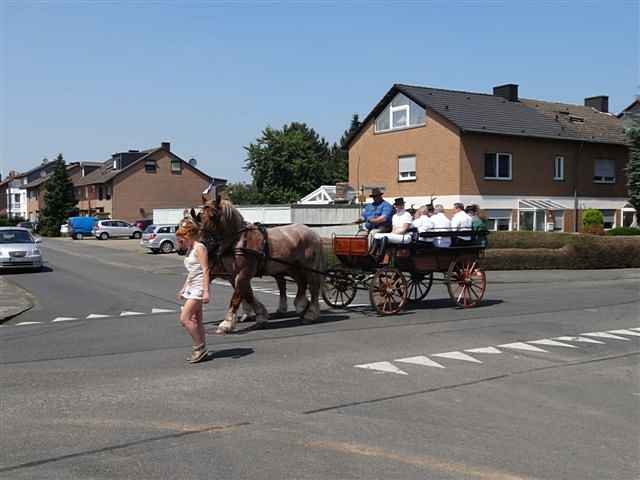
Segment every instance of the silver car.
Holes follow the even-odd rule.
[[[41,270],[43,266],[43,261],[41,252],[39,246],[41,242],[40,238],[34,238],[29,230],[25,228],[13,227],[0,227],[0,269],[36,269]]]
[[[127,222],[119,220],[100,220],[96,222],[92,232],[97,239],[106,240],[110,238],[125,237],[137,239],[142,238],[142,231],[137,227]]]
[[[162,252],[163,253],[170,253],[174,250],[177,243],[176,238],[177,225],[149,225],[145,230],[142,236],[141,245],[146,248],[150,249],[154,253]]]

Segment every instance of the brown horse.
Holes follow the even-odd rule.
[[[319,297],[322,286],[325,260],[321,238],[306,225],[294,224],[264,230],[255,225],[245,222],[239,211],[227,200],[217,196],[215,200],[206,202],[197,218],[202,225],[203,235],[215,238],[218,245],[218,253],[226,270],[233,271],[234,290],[229,309],[224,320],[218,327],[218,333],[227,333],[233,331],[236,321],[236,313],[241,302],[246,302],[256,314],[256,323],[260,324],[268,321],[268,315],[264,306],[253,294],[251,287],[251,278],[260,275],[270,275],[282,280],[286,274],[297,282],[298,290],[294,303],[297,313],[307,322],[316,321],[319,317]],[[310,292],[310,301],[306,296],[307,286]]]

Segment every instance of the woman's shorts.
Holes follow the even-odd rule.
[[[191,299],[202,300],[203,296],[203,289],[199,287],[188,287],[182,294],[182,298],[187,299]]]

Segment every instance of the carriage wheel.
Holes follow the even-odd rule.
[[[370,300],[372,305],[380,315],[396,314],[402,310],[406,303],[408,298],[408,291],[407,282],[403,274],[395,268],[386,267],[378,270],[374,274],[370,284],[369,291]]]
[[[453,260],[449,267],[447,275],[447,286],[451,299],[459,306],[465,308],[476,306],[480,303],[484,295],[486,287],[486,278],[485,274],[478,266],[477,261],[467,260]]]
[[[343,269],[335,268],[337,269],[330,269],[326,272],[326,276],[322,292],[322,296],[326,304],[332,307],[340,308],[348,306],[352,302],[356,295],[357,289],[356,283],[351,273]]]
[[[414,273],[416,272],[410,274],[409,278],[407,279],[408,285],[408,299],[412,302],[417,302],[423,300],[429,292],[433,283],[433,272],[426,273]]]

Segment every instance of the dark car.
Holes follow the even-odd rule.
[[[25,228],[33,232],[35,230],[35,226],[32,222],[26,221],[25,222],[21,222],[16,225],[17,227],[21,228]]]
[[[150,219],[141,219],[143,220],[138,220],[134,222],[134,225],[139,229],[144,232],[148,226],[152,225],[154,220]]]

